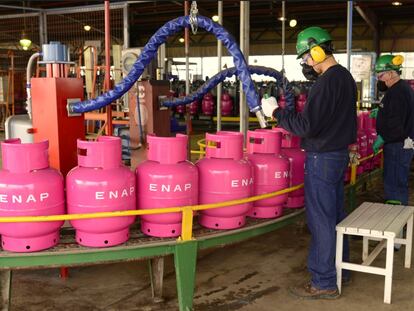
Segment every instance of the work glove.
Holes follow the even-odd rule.
[[[374,152],[374,155],[378,153],[380,149],[383,145],[384,143],[384,139],[380,136],[382,135],[378,135],[375,141],[374,142],[372,147]]]
[[[274,110],[278,108],[278,106],[276,98],[267,94],[265,94],[262,99],[261,101],[261,105],[263,112],[266,117],[272,118]]]
[[[371,110],[369,116],[371,118],[372,118],[376,119],[378,114],[378,110],[380,109],[377,108],[375,108]]]
[[[358,146],[355,144],[354,144],[349,147],[349,154],[350,164],[357,165],[361,164],[360,163],[359,160],[361,157],[359,153],[358,152]]]

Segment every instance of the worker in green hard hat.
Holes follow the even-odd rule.
[[[287,102],[284,109],[278,108],[275,102],[266,99],[262,101],[262,106],[273,105],[274,110],[263,107],[263,112],[271,111],[271,115],[276,119],[279,125],[295,135],[301,137],[301,147],[306,151],[305,174],[305,208],[308,227],[311,233],[311,241],[308,258],[308,269],[311,275],[311,280],[289,289],[292,294],[303,299],[333,299],[339,296],[335,263],[336,239],[336,224],[343,220],[346,216],[344,209],[344,175],[349,162],[348,146],[356,142],[357,124],[356,106],[357,98],[357,90],[355,81],[349,71],[337,63],[333,55],[334,50],[331,36],[326,30],[319,27],[309,27],[298,34],[296,46],[297,58],[301,60],[302,72],[307,79],[315,81],[308,95],[304,110],[300,112],[295,111],[293,104]],[[345,238],[344,249],[344,261],[348,261],[349,252],[347,242]],[[343,279],[349,279],[349,271],[344,271],[342,275]]]
[[[384,197],[386,202],[393,204],[399,204],[408,205],[408,182],[410,167],[413,158],[414,120],[414,92],[406,81],[402,80],[400,77],[404,58],[400,55],[396,55],[386,54],[379,57],[375,66],[375,70],[377,77],[377,85],[378,91],[385,93],[380,103],[379,108],[372,113],[373,118],[377,114],[376,128],[378,135],[376,140],[373,145],[374,154],[378,153],[379,149],[383,146],[384,166]]]

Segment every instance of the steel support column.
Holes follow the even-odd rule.
[[[250,1],[241,1],[240,4],[240,48],[244,55],[247,63],[248,63],[249,53],[249,45],[250,23]],[[244,92],[242,88],[242,84],[240,82],[240,99],[239,103],[240,119],[240,130],[244,135],[244,143],[246,138],[248,127],[249,129],[249,122],[248,120],[249,116],[249,112],[248,108],[246,104],[246,98]]]
[[[44,12],[40,12],[39,15],[39,36],[40,42],[39,41],[40,48],[43,44],[47,44],[48,43],[47,36],[47,18],[45,13]]]
[[[185,40],[185,69],[186,67],[185,74],[185,95],[186,95],[190,94],[189,67],[189,53],[190,33],[190,29],[189,28],[185,28],[184,38]],[[189,111],[186,106],[185,110],[186,132],[187,135],[190,135],[192,131],[191,117]],[[190,7],[189,1],[185,1],[184,4],[184,15],[189,15]],[[190,151],[190,147],[188,147],[188,158],[189,160],[191,156]],[[190,140],[189,138],[189,142],[190,144]]]
[[[123,8],[123,48],[126,49],[130,47],[130,42],[129,23],[129,6],[126,2]]]
[[[352,23],[353,5],[353,1],[348,1],[347,4],[347,41],[346,45],[347,61],[347,69],[350,70],[351,63],[352,43]]]
[[[105,0],[104,4],[105,10],[105,66],[105,90],[107,91],[111,89],[110,80],[110,51],[111,47],[110,36],[110,4],[109,0]],[[109,104],[106,108],[107,119],[106,130],[106,135],[112,135],[112,106]]]
[[[282,51],[281,50],[282,62],[282,74],[284,74],[285,65],[284,61],[285,49],[285,39],[286,31],[285,26],[286,18],[285,5],[285,1],[282,1],[282,41],[281,45]]]
[[[221,109],[222,84],[220,82],[217,87],[217,131],[221,131],[221,118],[222,114]],[[218,71],[219,73],[222,69],[221,70],[222,64],[222,42],[219,40],[217,40],[217,47],[218,67]],[[221,26],[223,23],[223,1],[218,1],[218,14],[219,20],[218,22]]]

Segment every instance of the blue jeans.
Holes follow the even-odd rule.
[[[399,201],[404,205],[408,205],[408,181],[411,163],[414,151],[413,149],[403,149],[403,143],[386,143],[384,147],[384,196],[385,200],[395,200]]]
[[[336,289],[336,269],[335,264],[336,242],[336,225],[346,217],[344,206],[344,175],[349,162],[348,149],[337,151],[320,153],[306,152],[305,173],[305,207],[308,227],[311,234],[311,240],[308,258],[308,269],[311,275],[311,285],[319,289]],[[349,251],[348,240],[344,239],[343,257],[344,261],[349,261]],[[349,272],[344,271],[344,277],[349,277]]]

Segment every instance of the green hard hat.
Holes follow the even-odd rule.
[[[403,61],[403,57],[400,55],[395,55],[387,54],[379,57],[376,63],[375,68],[375,72],[379,73],[380,72],[394,70],[398,72],[401,70],[401,66]]]
[[[321,44],[332,40],[330,35],[325,29],[318,27],[314,26],[305,29],[298,34],[296,46],[297,55],[297,59],[301,58],[303,54],[309,51],[313,46]]]

